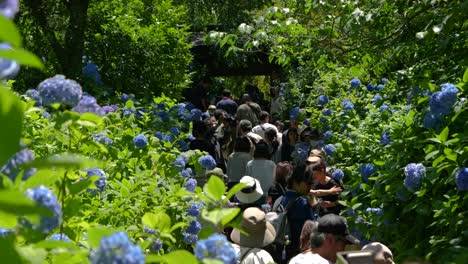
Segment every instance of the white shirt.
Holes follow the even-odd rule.
[[[271,255],[266,251],[262,249],[258,248],[253,248],[244,256],[243,261],[238,263],[241,264],[264,264],[275,263]],[[239,256],[239,260],[240,262],[240,258],[251,248],[241,247],[237,246],[239,245],[234,245],[234,247]]]
[[[258,125],[253,128],[252,131],[254,133],[260,136],[264,139],[265,137],[265,131],[269,128],[273,128],[276,132],[278,135],[278,131],[276,126],[272,124],[268,123],[264,123],[259,125]]]
[[[246,175],[246,166],[249,161],[253,159],[252,155],[250,153],[240,152],[233,152],[229,157],[227,161],[227,171],[228,181],[231,182],[239,182],[242,177]]]
[[[273,161],[269,160],[259,159],[254,159],[247,163],[246,171],[246,175],[250,176],[256,179],[260,182],[264,195],[268,193],[269,188],[273,185],[273,182],[276,171],[276,165]]]
[[[308,253],[303,253],[299,254],[292,258],[289,262],[289,264],[336,264],[322,257],[318,254],[307,252]]]

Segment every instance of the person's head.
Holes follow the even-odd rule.
[[[317,232],[313,232],[311,238],[311,246],[313,251],[329,261],[335,262],[337,257],[336,255],[337,253],[345,250],[345,246],[349,244],[359,244],[359,240],[352,236],[349,232],[346,220],[345,218],[334,214],[328,214],[319,218]]]
[[[270,121],[270,117],[269,113],[265,111],[261,111],[260,116],[260,120],[265,123],[268,123]]]
[[[274,123],[274,124],[277,128],[278,132],[282,132],[284,128],[284,123],[279,120],[276,120]]]
[[[292,164],[288,162],[284,161],[280,162],[276,165],[275,179],[275,182],[282,185],[282,186],[286,186],[289,178],[292,175],[294,168]]]
[[[227,89],[224,89],[222,93],[222,96],[225,97],[231,97],[231,91]]]
[[[298,138],[298,133],[297,128],[289,128],[287,134],[287,142],[291,144],[295,144],[297,142]]]
[[[245,104],[244,103],[252,102],[252,99],[250,95],[248,94],[243,94],[241,98],[241,103]]]
[[[300,248],[301,252],[311,249],[311,239],[312,233],[313,233],[317,232],[318,226],[318,222],[316,221],[308,220],[304,223],[300,236]]]
[[[244,119],[239,122],[239,130],[242,136],[243,135],[244,135],[250,132],[251,132],[252,128],[252,123],[248,120]]]
[[[263,191],[260,184],[258,180],[250,176],[245,176],[240,179],[240,183],[246,184],[244,185],[246,186],[235,194],[235,195],[238,201],[243,204],[253,204],[259,200],[263,195]]]
[[[215,115],[216,110],[217,110],[215,105],[210,105],[208,108],[208,112],[210,115],[210,117]]]
[[[277,131],[273,128],[272,127],[268,127],[265,131],[264,135],[265,141],[270,142],[272,142],[277,138],[278,134],[277,136]]]
[[[318,183],[324,180],[326,176],[326,168],[324,162],[319,158],[314,156],[315,160],[308,165],[307,165],[305,173],[310,176],[313,180],[314,183]]]
[[[309,157],[318,157],[323,160],[324,158],[324,152],[322,150],[318,149],[311,149],[309,153]]]
[[[233,242],[242,247],[251,248],[262,248],[272,243],[275,239],[276,233],[275,229],[272,224],[265,219],[265,213],[258,208],[254,207],[250,207],[245,210],[242,215],[242,219],[239,227],[245,232],[242,232],[238,229],[234,229],[230,236]]]
[[[237,137],[235,142],[234,149],[235,152],[241,152],[250,153],[250,152],[252,148],[252,144],[249,138],[250,137],[244,136],[239,136],[241,137]]]
[[[221,109],[216,109],[214,112],[214,116],[218,123],[219,124],[223,122],[226,115],[227,114],[226,111],[225,111]]]
[[[192,133],[194,137],[199,139],[205,137],[205,136],[208,131],[208,125],[206,120],[204,121],[193,121],[193,124]]]
[[[363,251],[370,251],[374,253],[374,264],[394,264],[393,257],[393,255],[390,249],[385,245],[381,243],[377,242],[373,242],[373,243],[368,244],[361,249]]]
[[[270,155],[268,146],[266,142],[262,140],[261,140],[255,145],[254,158],[255,159],[270,159]]]
[[[305,167],[303,166],[297,166],[294,170],[292,174],[289,178],[287,182],[288,184],[288,188],[293,190],[301,194],[308,194],[311,188],[312,188],[313,180],[311,176],[310,178],[310,175],[305,173]]]

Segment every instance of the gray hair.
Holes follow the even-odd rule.
[[[314,230],[311,235],[311,247],[312,249],[321,247],[326,239],[326,233],[318,232],[318,223],[317,225],[317,229]]]

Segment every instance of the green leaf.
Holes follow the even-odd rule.
[[[163,213],[145,213],[145,214],[142,219],[143,224],[147,226],[152,229],[158,230],[163,233],[170,232],[171,228],[171,220],[169,216],[167,214]]]
[[[198,261],[193,254],[185,250],[177,250],[162,256],[158,255],[150,255],[146,256],[146,263],[158,263],[177,264],[182,264],[180,263],[189,264],[198,264]]]
[[[457,158],[457,153],[453,151],[453,150],[449,148],[445,148],[444,151],[444,153],[448,159],[456,162]]]
[[[30,168],[57,168],[76,169],[94,167],[103,167],[101,162],[87,157],[82,155],[72,154],[61,154],[38,159],[36,159],[29,163],[24,165],[25,167]]]
[[[129,99],[131,100],[127,100],[125,104],[125,107],[129,109],[133,107],[134,105],[134,104],[133,100]]]
[[[22,39],[19,31],[15,25],[12,21],[3,16],[0,16],[0,41],[9,43],[10,44],[15,47],[21,47],[22,43]]]
[[[248,183],[239,183],[237,184],[231,188],[227,194],[226,195],[225,201],[226,200],[227,200],[234,196],[235,194],[244,188],[247,184]]]
[[[218,201],[219,201],[223,200],[221,199],[225,192],[225,186],[222,180],[218,177],[210,177],[208,183],[204,185],[204,192],[209,196],[214,199]]]
[[[48,187],[52,186],[65,172],[64,170],[49,170],[45,169],[47,170],[40,170],[38,171],[26,181],[23,187],[25,189],[33,188],[37,187],[41,185]]]
[[[240,211],[240,208],[224,208],[222,209],[217,209],[210,211],[204,210],[202,213],[202,217],[206,220],[216,225],[225,225],[231,221],[237,216]]]
[[[41,248],[34,248],[31,246],[27,246],[23,247],[17,248],[19,254],[26,260],[27,260],[27,263],[36,264],[43,264],[46,258],[47,254],[46,250]]]
[[[363,204],[361,203],[357,203],[355,204],[351,207],[353,210],[355,210],[361,206]]]
[[[96,189],[96,187],[95,182],[101,177],[99,176],[95,175],[88,178],[83,181],[80,181],[76,183],[70,184],[68,187],[69,190],[71,195],[75,195],[80,193],[88,189]]]
[[[92,228],[88,229],[87,236],[87,240],[90,246],[94,248],[95,248],[99,247],[101,239],[106,236],[108,236],[118,231],[118,230],[112,228],[106,227],[94,227],[96,228]]]
[[[463,77],[463,81],[464,83],[468,83],[468,68],[467,68],[464,73]]]
[[[43,240],[34,245],[37,248],[51,249],[58,248],[66,248],[70,249],[79,250],[80,248],[80,247],[71,242],[63,241],[57,241],[49,240],[51,241]]]
[[[7,240],[0,236],[0,259],[1,259],[3,263],[16,264],[22,264],[23,262],[20,256],[13,245]]]
[[[3,164],[20,149],[19,143],[22,131],[23,113],[23,104],[19,98],[11,91],[4,87],[0,86],[0,122],[1,126],[0,133],[0,164]]]
[[[449,132],[449,128],[447,127],[443,128],[445,129],[436,137],[443,143],[446,142],[448,137]]]
[[[44,207],[35,204],[35,202],[27,197],[26,195],[19,191],[11,190],[3,189],[5,190],[0,190],[0,211],[11,214],[16,215],[50,215],[52,214],[50,210]]]
[[[80,120],[92,122],[93,124],[98,125],[102,122],[102,118],[97,115],[93,113],[84,113],[80,115]]]
[[[0,227],[7,229],[12,229],[16,227],[18,219],[17,215],[6,213],[0,211]]]
[[[425,159],[426,161],[431,159],[433,158],[438,154],[439,154],[440,151],[438,150],[436,150],[432,152],[427,155],[426,155]]]
[[[38,57],[31,53],[23,49],[19,48],[14,48],[16,49],[0,50],[0,58],[5,58],[10,60],[14,60],[22,65],[28,66],[36,68],[43,70],[44,68],[42,62]]]

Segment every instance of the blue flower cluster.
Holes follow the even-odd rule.
[[[26,148],[25,148],[18,152],[12,157],[0,168],[0,172],[9,177],[13,182],[20,172],[22,165],[31,161],[34,160],[34,155],[32,151]],[[37,171],[33,167],[25,170],[21,179],[25,180],[32,176]]]
[[[325,145],[324,149],[326,154],[331,157],[335,154],[336,150],[335,146],[332,144],[328,144],[326,145]]]
[[[124,104],[125,103],[130,99],[130,96],[124,93],[121,95],[121,100]]]
[[[383,209],[379,208],[367,208],[366,211],[366,213],[371,214],[383,215]]]
[[[404,185],[409,191],[414,192],[415,190],[419,189],[421,185],[422,179],[426,172],[426,168],[420,163],[409,163],[404,169],[405,176]]]
[[[168,142],[172,142],[171,143],[175,140],[174,139],[171,135],[167,135],[162,133],[158,131],[159,132],[155,132],[154,136],[162,141]]]
[[[195,202],[191,202],[189,207],[186,210],[187,214],[191,216],[196,217],[200,216],[200,209],[204,207],[204,204],[200,202],[201,203]]]
[[[192,172],[191,168],[188,168],[184,169],[181,173],[182,177],[186,178],[190,178],[192,176]]]
[[[383,84],[379,84],[375,89],[378,91],[380,91],[384,90],[385,86]]]
[[[329,101],[329,99],[327,95],[320,95],[318,98],[317,104],[321,106],[322,106],[326,105]]]
[[[0,227],[0,236],[4,238],[5,238],[9,235],[15,232],[13,231],[15,230],[9,229],[5,229]]]
[[[354,89],[359,87],[361,83],[359,79],[357,78],[355,78],[351,80],[350,83],[352,88]]]
[[[93,113],[98,115],[102,115],[105,113],[97,103],[96,99],[92,96],[88,95],[83,95],[81,99],[77,105],[73,108],[73,111],[80,113],[87,113],[85,112]]]
[[[362,165],[360,172],[364,180],[365,181],[367,182],[370,176],[371,177],[375,172],[376,174],[376,170],[375,167],[371,164],[367,164]]]
[[[40,106],[41,104],[41,100],[39,92],[35,89],[28,89],[25,94],[28,97],[36,102],[35,104],[36,106]]]
[[[102,239],[99,247],[96,251],[91,257],[91,264],[112,263],[139,264],[145,263],[145,256],[139,246],[135,245],[131,242],[126,233],[120,231],[108,236],[107,236]]]
[[[385,84],[384,85],[388,83],[388,79],[386,78],[382,78],[381,82],[383,83],[381,84]]]
[[[20,65],[15,61],[10,60],[2,58],[0,58],[0,80],[9,79],[14,79],[19,72],[20,68]],[[7,43],[0,43],[0,50],[3,50],[12,49],[10,45]],[[9,9],[3,9],[0,1],[0,12],[2,12]]]
[[[342,105],[346,111],[349,111],[353,109],[354,108],[354,104],[348,99],[345,99],[342,103]]]
[[[442,90],[432,94],[429,101],[430,111],[425,116],[423,122],[424,127],[429,129],[430,128],[435,128],[439,126],[446,115],[451,112],[456,101],[457,97],[458,89],[452,84],[447,83],[447,84],[442,85]]]
[[[317,143],[317,146],[320,148],[322,148],[325,144],[323,140],[319,140]]]
[[[205,155],[201,157],[200,157],[198,161],[199,163],[203,168],[207,170],[211,170],[215,169],[217,165],[215,159],[210,155]]]
[[[332,110],[327,108],[326,109],[322,109],[322,115],[325,116],[331,116],[332,114]]]
[[[201,121],[202,119],[203,114],[201,110],[195,108],[190,111],[191,119],[193,121]]]
[[[186,164],[184,158],[182,157],[178,157],[173,161],[173,165],[181,172],[185,169]]]
[[[333,133],[332,131],[327,131],[324,133],[324,137],[327,141],[328,140],[332,137]]]
[[[337,180],[338,181],[342,180],[344,177],[345,176],[343,171],[341,169],[337,169],[333,171],[332,175],[333,179]]]
[[[87,177],[97,176],[101,177],[99,179],[95,181],[95,184],[99,191],[104,191],[106,186],[106,176],[105,172],[101,169],[97,168],[88,168],[82,170],[87,173]]]
[[[183,231],[184,241],[188,244],[195,244],[198,239],[198,234],[202,228],[200,223],[198,221],[194,220],[192,220],[189,224],[189,225],[186,229],[184,233]]]
[[[386,131],[382,133],[380,138],[380,142],[382,145],[386,145],[392,142],[392,139],[390,137],[390,132]]]
[[[103,83],[100,75],[98,69],[97,65],[89,61],[82,69],[84,76],[92,80],[99,86],[103,86]]]
[[[170,129],[170,133],[175,136],[179,136],[180,134],[180,132],[178,128],[176,127],[171,127]]]
[[[49,237],[45,239],[48,241],[59,241],[72,242],[70,238],[65,234],[61,233],[56,233],[52,235]]]
[[[52,192],[44,186],[40,186],[33,189],[29,189],[26,191],[26,195],[33,200],[38,204],[48,209],[52,212],[52,216],[42,216],[40,219],[40,226],[32,226],[32,228],[41,232],[45,234],[49,233],[59,226],[62,221],[62,210],[57,198]],[[25,221],[25,226],[31,226],[31,224]]]
[[[455,177],[456,184],[459,190],[462,191],[468,191],[468,168],[465,167],[460,169],[456,172]]]
[[[157,238],[152,240],[152,249],[155,253],[156,252],[160,251],[163,245],[162,241],[160,240],[162,239]]]
[[[370,83],[366,86],[368,91],[371,92],[375,90],[375,88],[374,84]]]
[[[377,95],[375,95],[372,101],[374,104],[375,104],[380,101],[383,100],[382,95],[381,97],[378,93]]]
[[[185,187],[188,191],[193,192],[194,192],[197,185],[197,181],[196,180],[192,178],[193,179],[190,179],[186,182]]]
[[[2,0],[4,1],[0,1],[0,14],[9,19],[13,19],[19,10],[19,1],[17,0]]]
[[[384,112],[390,109],[389,108],[387,105],[382,105],[380,108],[380,112]]]
[[[64,75],[55,75],[54,77],[46,79],[39,84],[37,89],[40,93],[42,104],[46,106],[50,105],[54,103],[58,103],[72,106],[75,106],[79,103],[82,96],[82,89],[80,85],[75,81],[70,79],[66,79]]]
[[[140,134],[135,137],[134,137],[133,141],[135,146],[138,148],[143,148],[147,146],[148,142],[147,138],[142,134]]]
[[[114,105],[105,105],[107,106],[102,106],[101,108],[101,112],[105,114],[112,113],[110,112],[115,112],[119,109],[118,106]]]
[[[99,132],[101,133],[94,134],[92,137],[95,142],[108,146],[112,144],[113,142],[113,140],[107,137],[104,132]]]
[[[239,257],[236,251],[232,245],[228,241],[224,235],[218,234],[214,234],[207,239],[201,240],[197,242],[194,251],[196,258],[201,262],[205,259],[218,260],[222,263],[229,264],[236,264]]]
[[[297,120],[297,118],[300,112],[300,107],[298,106],[290,110],[289,117],[290,115],[290,120]]]

